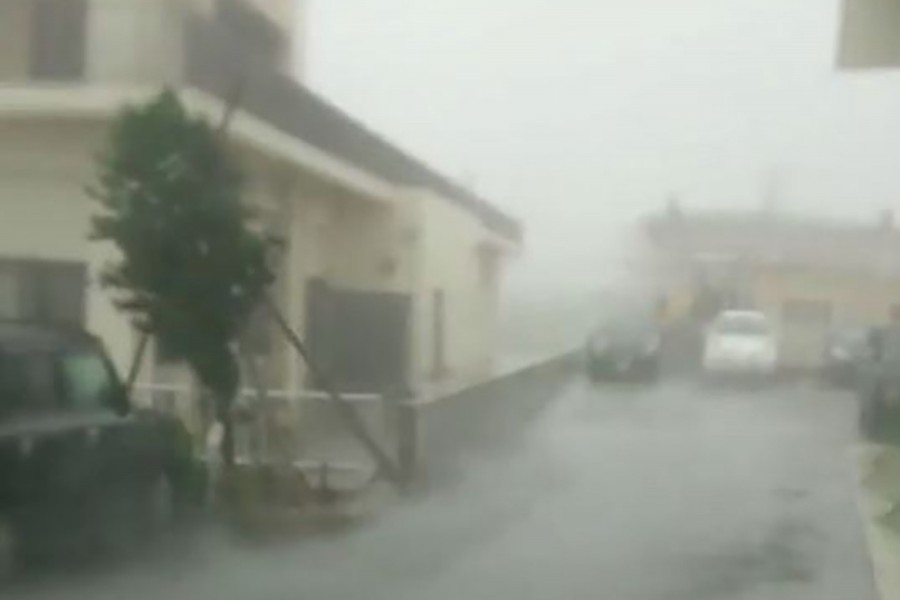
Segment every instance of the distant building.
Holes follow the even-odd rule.
[[[138,337],[99,285],[99,271],[112,252],[87,240],[94,207],[84,188],[95,178],[94,157],[103,146],[110,122],[126,103],[145,100],[165,86],[175,87],[190,110],[218,122],[227,99],[240,99],[228,136],[248,176],[247,202],[259,209],[268,228],[287,242],[275,295],[291,322],[346,389],[377,392],[407,385],[417,390],[441,382],[465,382],[482,378],[491,368],[495,314],[504,265],[522,243],[521,225],[495,207],[386,141],[297,82],[295,57],[303,57],[302,3],[295,0],[0,0],[0,317],[55,319],[82,324],[104,338],[120,368],[128,367]],[[250,337],[267,385],[290,396],[312,385],[301,362],[269,326],[259,323]],[[162,349],[156,349],[143,369],[142,384],[177,388],[188,382],[183,369],[170,363]]]
[[[840,68],[851,69],[893,68],[900,67],[900,0],[843,0],[837,63]]]
[[[900,305],[900,233],[888,212],[869,226],[810,220],[764,212],[669,211],[646,220],[645,230],[654,254],[653,270],[669,302],[673,318],[693,318],[701,322],[723,308],[754,308],[764,311],[778,326],[785,366],[814,367],[821,360],[826,335],[833,329],[886,323],[892,307]]]

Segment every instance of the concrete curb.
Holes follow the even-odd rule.
[[[900,600],[900,531],[885,521],[900,497],[900,488],[890,484],[895,481],[900,485],[900,450],[875,444],[864,443],[857,445],[852,454],[852,462],[855,479],[857,505],[869,550],[874,579],[882,600]]]

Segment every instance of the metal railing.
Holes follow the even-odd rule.
[[[293,463],[306,461],[318,464],[368,464],[368,458],[357,450],[357,445],[340,422],[327,394],[316,390],[267,389],[262,396],[254,388],[242,388],[236,401],[236,456],[242,460],[288,460]],[[199,455],[206,454],[206,434],[212,422],[211,409],[199,388],[183,385],[137,383],[132,394],[135,408],[156,410],[180,419],[192,436],[195,452]],[[353,404],[368,426],[381,441],[387,441],[395,429],[395,415],[390,401],[379,393],[350,393],[343,396],[344,400]]]

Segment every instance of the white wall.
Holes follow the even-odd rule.
[[[441,198],[426,193],[420,195],[421,229],[419,274],[416,286],[413,351],[413,367],[416,380],[436,382],[463,382],[477,380],[487,375],[492,370],[502,262],[493,277],[484,277],[483,251],[491,236],[484,226],[474,215]],[[438,289],[444,293],[444,353],[446,373],[435,373],[435,293]]]

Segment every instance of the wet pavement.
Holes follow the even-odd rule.
[[[403,501],[366,526],[341,534],[250,549],[213,532],[130,563],[34,577],[4,596],[17,599],[268,599],[547,599],[674,600],[745,599],[873,600],[876,596],[856,505],[850,452],[854,441],[855,408],[848,394],[794,383],[758,390],[711,388],[688,382],[652,386],[594,385],[573,382],[515,449],[470,463],[460,485]]]

